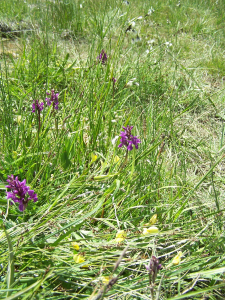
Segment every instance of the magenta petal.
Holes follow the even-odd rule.
[[[28,201],[32,200],[35,202],[38,200],[37,196],[33,190],[30,190],[29,186],[26,185],[26,179],[24,179],[21,183],[18,179],[18,177],[15,178],[15,180],[13,174],[10,178],[10,176],[8,176],[8,182],[11,184],[6,186],[6,187],[11,189],[11,191],[10,192],[6,192],[7,198],[8,199],[12,199],[12,201],[17,202],[19,202],[19,209],[20,211],[24,211],[26,209],[28,202]]]
[[[29,190],[28,193],[31,198],[34,194],[34,191],[33,190]]]
[[[24,203],[20,203],[19,205],[19,209],[22,213],[23,212],[25,208],[23,204]]]
[[[149,271],[150,271],[150,269],[148,265],[145,265],[146,270]]]
[[[14,199],[12,198],[16,196],[11,192],[6,192],[7,196],[7,199]]]
[[[121,131],[120,136],[121,138],[120,142],[121,142],[119,146],[118,147],[126,146],[128,151],[131,151],[133,148],[133,144],[137,150],[138,148],[138,143],[141,143],[140,139],[139,139],[131,134],[131,130],[132,130],[134,126],[131,126],[127,125],[127,127],[123,126],[124,131]]]
[[[127,147],[128,151],[131,151],[133,148],[131,143],[129,143],[129,145]]]

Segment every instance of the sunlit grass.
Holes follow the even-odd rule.
[[[224,299],[224,178],[224,77],[224,30],[223,25],[224,1],[161,1],[151,5],[145,1],[101,1],[47,1],[1,1],[0,50],[0,136],[0,166],[1,260],[1,298],[14,299],[145,299]],[[38,202],[29,201],[25,211],[20,213],[17,202],[10,206],[10,200],[6,200],[6,179],[12,174],[19,177],[19,181],[26,179],[29,187],[37,193]],[[133,126],[132,134],[142,141],[137,148],[128,152],[126,142],[120,149],[121,130],[128,125]],[[58,93],[59,106],[47,105],[46,97],[50,98],[51,89]],[[159,258],[161,269],[147,267],[152,256]],[[32,112],[32,105],[36,99],[44,103],[44,110]],[[148,271],[157,269],[157,276],[149,278]],[[107,54],[107,60],[98,58],[102,50]]]

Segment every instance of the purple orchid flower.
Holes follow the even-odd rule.
[[[159,264],[159,259],[154,256],[152,256],[149,262],[149,265],[145,265],[146,268],[149,273],[150,282],[154,283],[157,276],[158,271],[163,267],[161,266],[163,265]]]
[[[128,151],[131,151],[133,148],[132,144],[133,145],[134,145],[137,150],[138,148],[138,144],[141,143],[141,140],[136,137],[138,136],[133,136],[131,133],[132,128],[133,130],[133,126],[129,126],[129,125],[126,127],[124,127],[122,128],[126,131],[121,131],[120,137],[121,137],[120,143],[118,147],[122,148],[120,147],[126,146]]]
[[[7,199],[11,199],[15,202],[18,202],[19,204],[19,209],[20,211],[24,211],[28,204],[28,201],[32,200],[35,202],[38,200],[37,195],[38,194],[35,194],[33,190],[30,190],[30,187],[26,185],[26,179],[25,179],[21,182],[19,181],[17,176],[11,175],[10,177],[9,175],[7,180],[6,180],[9,184],[5,186],[13,191],[9,192],[6,192],[7,196]]]
[[[102,50],[98,57],[97,58],[99,61],[100,62],[104,65],[106,64],[108,58],[106,53],[102,48]]]
[[[57,110],[58,110],[58,106],[59,102],[58,99],[59,93],[55,93],[54,89],[52,89],[51,92],[51,94],[47,92],[46,93],[47,95],[51,95],[51,98],[46,97],[48,98],[44,99],[47,101],[47,105],[50,106],[53,102],[53,108]]]
[[[43,102],[39,103],[39,100],[34,100],[33,104],[32,105],[32,112],[35,113],[35,111],[40,112],[42,111],[44,107],[44,103]]]

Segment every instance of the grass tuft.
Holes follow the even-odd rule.
[[[181,1],[165,0],[151,4],[140,0],[128,1],[79,1],[63,0],[27,1],[1,0],[0,20],[0,201],[1,225],[0,234],[1,252],[0,265],[1,269],[0,298],[11,299],[196,299],[223,299],[225,293],[224,274],[225,270],[224,259],[224,112],[224,1]],[[26,185],[37,194],[38,202],[28,201],[28,196],[19,201],[27,201],[27,208],[22,213],[6,185],[10,175],[18,176],[20,183],[26,178]],[[131,134],[142,141],[130,151],[127,143],[133,139],[127,132],[123,147],[118,147],[121,142],[121,131],[128,126],[133,126]]]

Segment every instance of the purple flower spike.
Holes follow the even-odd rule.
[[[154,283],[157,276],[158,271],[163,267],[161,266],[163,265],[159,264],[159,259],[154,256],[152,256],[150,260],[149,265],[145,265],[146,268],[149,273],[150,283]]]
[[[100,62],[103,64],[106,64],[108,58],[106,52],[102,49],[101,53],[100,54],[97,58],[99,61]]]
[[[117,78],[112,77],[112,80],[114,84],[115,84],[117,80],[115,79]]]
[[[39,103],[39,100],[34,100],[33,104],[32,105],[32,112],[35,113],[35,111],[41,112],[42,111],[44,107],[44,103],[43,102]]]
[[[30,190],[29,186],[26,185],[26,179],[24,179],[21,183],[18,179],[18,177],[15,177],[14,179],[14,175],[12,175],[7,177],[9,178],[6,180],[9,184],[5,186],[13,191],[9,192],[6,192],[7,196],[7,199],[11,199],[15,202],[18,202],[19,204],[19,209],[20,211],[24,211],[28,204],[28,201],[32,200],[35,202],[38,200],[37,195],[38,194],[35,194],[33,190]]]
[[[120,147],[126,146],[128,151],[131,151],[133,148],[132,144],[133,145],[134,145],[137,150],[138,148],[138,144],[141,143],[140,139],[136,138],[138,137],[136,136],[131,135],[131,131],[133,128],[133,126],[129,126],[129,124],[127,127],[123,127],[123,129],[126,131],[121,131],[120,137],[121,137],[120,143],[118,147],[122,148]]]
[[[58,99],[59,93],[55,93],[54,89],[52,89],[51,92],[51,94],[47,92],[46,93],[47,95],[51,95],[51,98],[46,98],[45,100],[47,101],[47,105],[50,106],[53,102],[53,108],[57,110],[58,110],[58,103],[59,105]]]

